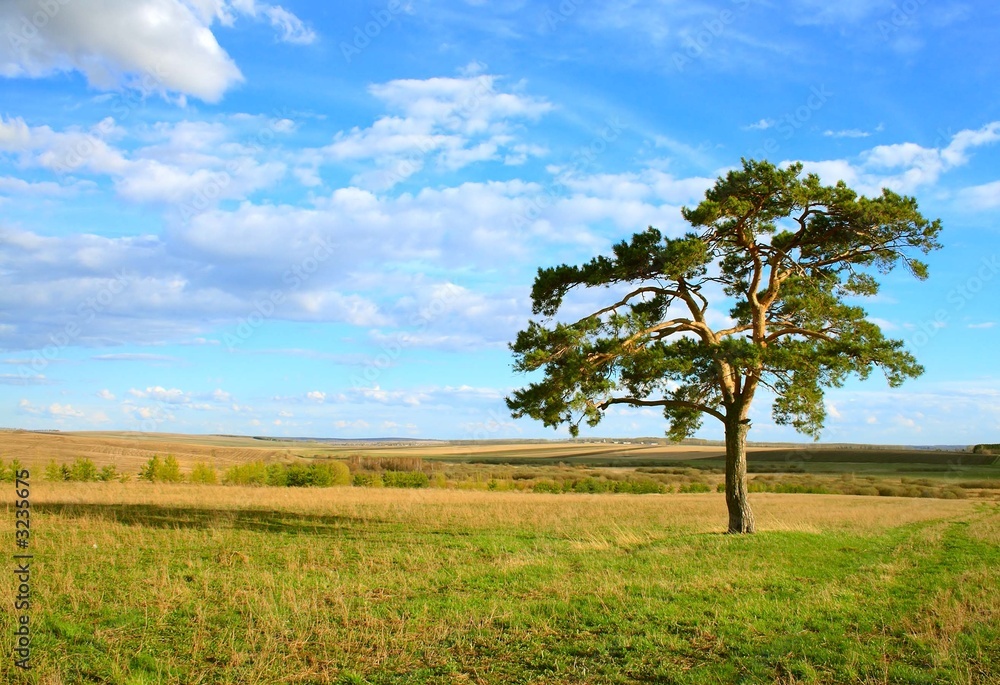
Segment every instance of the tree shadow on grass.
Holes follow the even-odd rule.
[[[32,507],[32,511],[41,515],[50,514],[68,518],[95,518],[123,525],[151,528],[180,529],[233,529],[277,533],[320,535],[357,535],[363,531],[382,530],[394,524],[379,519],[344,516],[304,514],[285,511],[258,509],[233,510],[229,509],[176,507],[143,504],[41,503]]]

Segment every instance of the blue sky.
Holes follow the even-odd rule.
[[[904,339],[927,369],[924,376],[892,391],[877,377],[828,392],[826,441],[929,444],[996,442],[1000,431],[1000,227],[1000,7],[986,2],[653,1],[453,2],[268,3],[246,0],[11,0],[0,10],[0,242],[0,424],[12,427],[342,437],[391,435],[448,438],[558,437],[566,433],[508,417],[502,397],[528,380],[512,373],[507,344],[530,317],[530,285],[537,267],[585,260],[651,224],[674,236],[686,230],[679,209],[696,204],[716,177],[746,157],[800,162],[831,184],[841,178],[868,195],[885,186],[916,197],[925,216],[942,219],[944,249],[931,255],[928,282],[893,273],[866,309],[891,337]],[[655,411],[618,408],[586,435],[663,435],[663,418]],[[770,420],[768,397],[755,403],[751,440],[804,439]],[[598,291],[572,300],[568,316],[607,297]],[[709,418],[699,436],[719,439],[722,429]]]

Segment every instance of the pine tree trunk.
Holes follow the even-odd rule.
[[[749,428],[749,423],[738,416],[742,412],[732,411],[734,418],[727,418],[725,430],[726,450],[726,498],[729,516],[728,533],[755,533],[755,520],[748,500],[747,483],[746,438]]]

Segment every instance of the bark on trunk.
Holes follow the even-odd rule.
[[[727,420],[725,428],[726,448],[726,498],[729,516],[728,533],[755,533],[755,520],[748,499],[746,472],[746,438],[750,424],[744,419],[739,418],[739,412],[733,412],[737,416]]]

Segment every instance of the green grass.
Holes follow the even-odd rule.
[[[42,490],[33,507],[34,670],[27,680],[38,683],[843,683],[1000,682],[1000,509],[995,504],[793,495],[755,495],[763,533],[745,537],[721,535],[724,508],[721,495],[547,495],[510,493],[341,489],[292,493],[221,487],[58,484]],[[9,658],[0,663],[0,682],[18,682]],[[12,635],[11,614],[0,614],[0,635]],[[13,536],[5,531],[0,540],[11,550]]]

